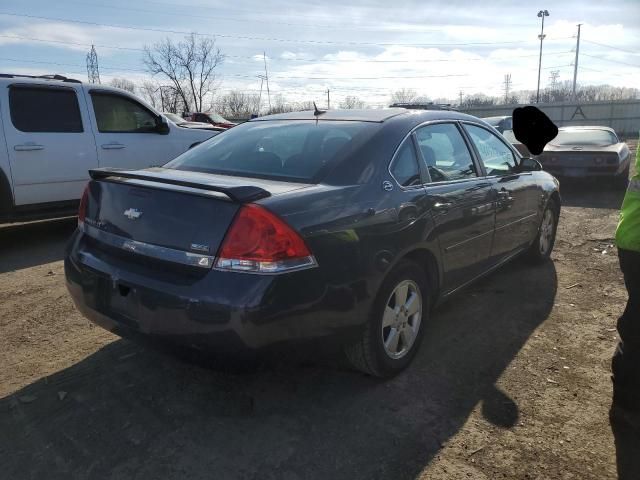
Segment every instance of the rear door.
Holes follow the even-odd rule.
[[[426,125],[415,132],[418,148],[429,176],[426,188],[427,196],[436,226],[436,235],[439,240],[443,264],[445,292],[453,290],[468,282],[486,270],[490,252],[494,228],[494,202],[491,182],[482,177],[480,168],[476,162],[458,124],[454,122],[446,122]]]
[[[511,147],[507,144],[505,140],[484,126],[465,122],[464,127],[485,171],[485,180],[492,185],[496,201],[496,220],[495,235],[491,253],[491,263],[496,263],[512,255],[528,245],[534,239],[540,221],[539,210],[542,188],[534,181],[532,172],[519,173],[516,169],[518,158]]]
[[[97,166],[96,149],[89,125],[87,112],[82,99],[73,86],[25,84],[11,84],[3,93],[2,103],[9,108],[2,108],[3,121],[13,181],[16,206],[75,200],[80,198],[82,190],[88,179],[88,170]]]
[[[138,169],[165,164],[183,152],[185,148],[174,139],[176,132],[172,131],[167,135],[159,134],[156,128],[157,115],[145,106],[131,97],[105,90],[94,89],[90,91],[88,96],[92,115],[92,124],[97,146],[99,163],[101,167],[118,167],[130,169]]]

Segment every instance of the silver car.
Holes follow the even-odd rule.
[[[557,177],[572,178],[603,178],[613,180],[616,186],[625,189],[628,182],[630,163],[630,153],[626,144],[620,140],[612,128],[599,126],[574,126],[560,128],[557,137],[548,144],[537,158],[545,170]]]

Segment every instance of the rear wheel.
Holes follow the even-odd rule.
[[[535,262],[542,262],[549,258],[553,249],[555,242],[559,212],[559,206],[555,200],[551,199],[548,202],[544,212],[538,234],[535,240],[528,251],[528,258]]]
[[[357,341],[345,348],[347,358],[355,368],[373,376],[382,377],[393,376],[408,366],[418,350],[429,311],[429,300],[426,274],[417,264],[404,260],[387,276],[375,301],[368,324]]]

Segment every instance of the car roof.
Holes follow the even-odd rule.
[[[384,108],[382,109],[339,109],[326,111],[316,116],[313,111],[292,112],[265,116],[251,119],[250,122],[285,120],[306,120],[329,121],[353,121],[382,123],[391,119],[395,120],[405,118],[409,121],[418,122],[433,120],[471,120],[478,121],[479,118],[453,111],[443,110],[422,110],[399,108]]]
[[[291,112],[260,117],[250,120],[251,122],[260,121],[285,120],[303,120],[346,121],[383,122],[388,119],[402,114],[406,114],[408,110],[401,108],[387,108],[383,109],[337,109],[324,111],[316,116],[313,110],[295,112]]]

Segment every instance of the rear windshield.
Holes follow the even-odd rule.
[[[364,144],[377,130],[379,124],[367,122],[323,121],[261,121],[257,122],[247,122],[222,133],[183,154],[167,164],[166,168],[251,177],[301,181],[311,183],[315,183],[331,168]]]
[[[617,143],[617,139],[615,135],[607,130],[591,129],[585,129],[583,130],[560,130],[557,136],[551,143],[558,146],[578,145],[601,146],[611,145]]]

